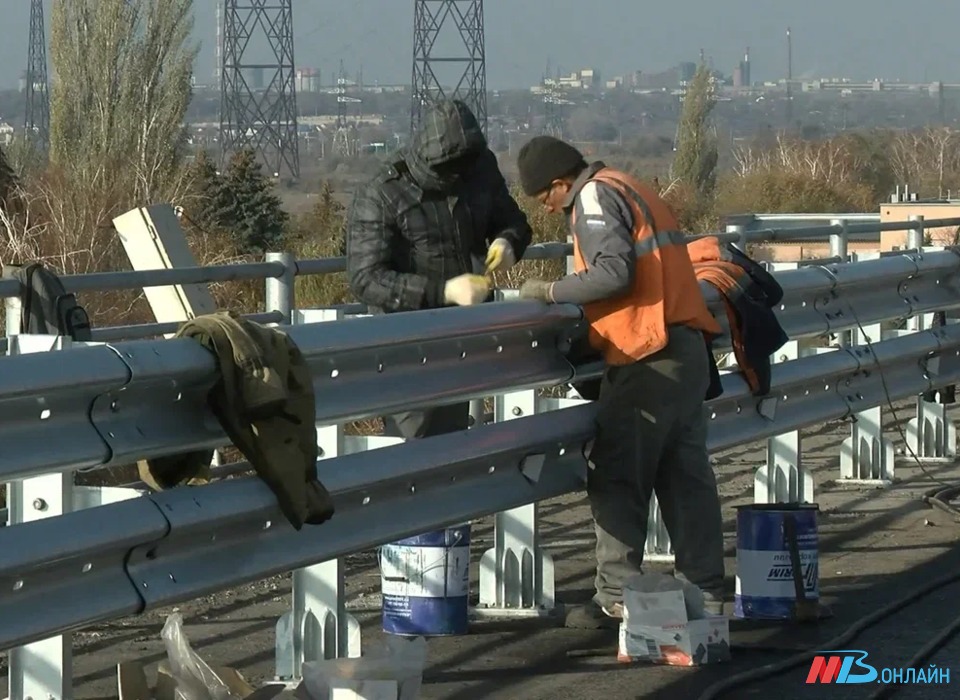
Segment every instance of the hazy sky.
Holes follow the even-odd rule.
[[[913,0],[907,5],[890,3],[887,10],[876,0],[674,0],[664,3],[618,0],[487,0],[485,16],[489,88],[523,87],[538,81],[549,57],[567,73],[581,67],[597,67],[606,78],[636,69],[654,73],[684,60],[696,60],[702,47],[715,66],[729,75],[747,45],[751,50],[753,80],[775,79],[786,75],[786,26],[793,28],[794,76],[850,77],[960,82],[960,47],[955,28],[960,25],[960,3],[937,0]],[[351,77],[363,64],[364,82],[409,83],[414,0],[294,0],[297,67],[319,67],[326,85],[342,58]],[[2,0],[0,19],[0,87],[14,87],[27,57],[28,0]],[[207,82],[213,71],[215,5],[222,0],[195,0],[198,39],[202,44],[197,70],[198,81]],[[52,0],[46,0],[48,32]],[[775,15],[772,6],[783,8]]]

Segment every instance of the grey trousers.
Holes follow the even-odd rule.
[[[384,434],[388,436],[415,439],[464,430],[469,427],[469,402],[416,411],[411,411],[383,417],[385,429]]]
[[[656,492],[675,553],[675,575],[699,586],[708,596],[722,599],[724,580],[722,519],[716,481],[706,448],[707,424],[703,401],[710,377],[703,336],[692,328],[671,326],[668,347],[633,365],[609,367],[602,378],[598,402],[597,433],[589,458],[587,491],[597,534],[596,602],[609,609],[622,601],[622,583],[628,576],[640,572],[643,559],[651,492]]]

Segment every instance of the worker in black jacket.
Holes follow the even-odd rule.
[[[393,157],[356,194],[349,213],[346,236],[348,281],[355,296],[377,314],[481,303],[492,294],[485,272],[504,271],[521,259],[533,235],[527,219],[511,195],[474,114],[459,99],[438,102],[425,112],[422,126],[413,137],[410,146]],[[438,410],[409,412],[384,418],[386,433],[406,438],[421,437],[466,429],[470,414],[467,402]]]

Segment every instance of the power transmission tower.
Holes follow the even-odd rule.
[[[224,0],[220,119],[221,159],[224,164],[236,152],[250,147],[277,178],[285,173],[295,179],[299,177],[300,171],[295,80],[292,0]],[[253,47],[260,48],[265,55],[256,56]]]
[[[563,138],[563,118],[560,105],[564,103],[556,80],[550,77],[551,67],[549,59],[542,83],[545,118],[542,134],[559,138]]]
[[[441,99],[460,99],[470,106],[485,133],[487,124],[485,43],[484,36],[483,0],[415,0],[412,86],[411,132],[419,127],[425,107]],[[452,38],[458,35],[463,50],[440,56],[434,52],[445,25]],[[440,70],[441,66],[455,69],[449,78],[446,71]]]
[[[346,158],[356,154],[350,132],[350,128],[347,119],[347,105],[350,100],[347,95],[347,80],[343,62],[341,59],[337,83],[337,114],[336,129],[333,140],[333,147],[334,155]]]
[[[49,101],[44,11],[42,0],[31,0],[29,41],[26,74],[26,109],[24,127],[27,138],[44,147],[49,143],[50,108]]]

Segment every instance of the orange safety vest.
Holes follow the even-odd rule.
[[[663,349],[668,343],[667,326],[685,325],[717,337],[723,332],[706,305],[687,250],[685,237],[680,231],[676,218],[660,197],[633,177],[611,168],[603,168],[589,179],[612,187],[622,195],[631,208],[635,224],[633,234],[637,250],[636,271],[631,292],[624,296],[585,305],[584,312],[590,324],[590,341],[592,346],[602,352],[608,365],[625,365],[638,361]],[[574,234],[574,260],[576,273],[588,269]]]

